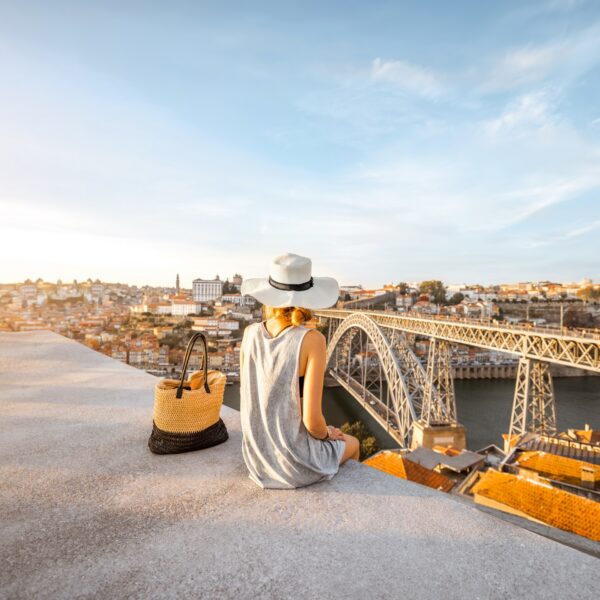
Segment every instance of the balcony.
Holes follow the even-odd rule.
[[[333,480],[296,490],[262,490],[249,479],[242,459],[239,412],[223,406],[222,414],[231,438],[220,446],[188,454],[155,457],[148,449],[155,378],[51,332],[0,333],[0,510],[2,515],[0,589],[6,598],[309,598],[455,598],[558,597],[599,598],[598,559],[493,517],[440,492],[392,477],[355,461],[348,461]]]

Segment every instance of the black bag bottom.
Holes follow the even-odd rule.
[[[160,429],[153,423],[153,427],[152,432],[148,441],[148,446],[151,451],[156,454],[167,454],[180,453],[202,449],[214,446],[224,442],[228,439],[228,432],[222,419],[220,417],[217,422],[209,427],[199,432],[186,434],[167,432]]]

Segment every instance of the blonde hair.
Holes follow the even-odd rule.
[[[308,308],[291,306],[281,307],[272,307],[264,304],[262,308],[263,320],[271,318],[283,318],[295,326],[299,326],[312,319],[313,315],[312,311]]]

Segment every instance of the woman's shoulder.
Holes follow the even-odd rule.
[[[242,344],[255,332],[257,327],[260,326],[260,322],[255,322],[250,324],[245,327],[244,332],[242,336]]]
[[[301,325],[296,328],[301,332],[301,336],[303,340],[303,345],[317,345],[321,344],[326,343],[326,337],[319,330],[312,327],[308,327],[304,325]]]
[[[322,332],[318,329],[314,327],[310,327],[306,325],[299,325],[298,328],[306,331],[308,336],[310,334],[311,336],[316,338],[321,337],[325,337]]]

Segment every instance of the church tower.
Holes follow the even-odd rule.
[[[180,279],[179,274],[177,274],[176,279],[176,294],[179,295],[180,293]]]

